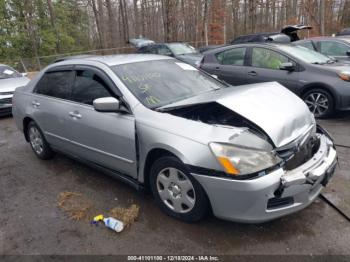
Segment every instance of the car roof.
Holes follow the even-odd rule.
[[[305,39],[303,39],[295,42],[299,42],[313,40],[327,40],[340,41],[338,40],[343,41],[344,41],[348,43],[349,43],[350,39],[349,37],[341,36],[334,37],[330,36],[321,36],[317,37],[313,37]]]
[[[110,66],[133,63],[149,61],[160,60],[173,59],[173,58],[166,56],[157,55],[149,54],[124,54],[120,55],[116,55],[96,56],[90,56],[78,58],[68,59],[60,62],[61,65],[65,64],[65,62],[68,64],[72,64],[72,62],[77,62],[82,63],[85,61],[95,61],[103,63],[109,66]]]

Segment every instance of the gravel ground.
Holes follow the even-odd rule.
[[[36,158],[20,132],[16,129],[13,118],[0,118],[0,255],[33,254],[106,254],[213,254],[304,254],[308,255],[331,254],[350,254],[350,223],[324,202],[318,199],[312,205],[300,212],[268,223],[257,225],[250,225],[228,222],[211,217],[199,223],[187,224],[168,217],[157,208],[151,196],[138,192],[126,185],[62,155],[58,155],[51,161],[42,161]],[[138,220],[120,234],[114,233],[102,226],[96,227],[85,220],[73,221],[57,206],[58,194],[66,191],[77,192],[88,198],[98,210],[107,211],[115,207],[128,207],[132,204],[137,204],[140,208]],[[340,167],[325,193],[331,200],[342,207],[350,215],[349,175],[350,163],[349,164],[350,148],[339,148]],[[350,145],[350,115],[344,115],[337,119],[322,121],[322,125],[328,128],[335,137],[338,144]]]

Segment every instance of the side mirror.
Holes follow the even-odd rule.
[[[113,97],[105,97],[103,98],[99,98],[94,100],[93,103],[94,109],[99,112],[116,112],[120,110],[120,101],[117,99]]]
[[[295,65],[291,62],[285,62],[287,63],[282,63],[279,68],[281,70],[294,71],[295,69]]]
[[[350,51],[348,51],[347,50],[346,55],[350,57]]]

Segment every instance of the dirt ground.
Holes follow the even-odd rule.
[[[151,196],[136,192],[133,188],[101,173],[61,155],[57,155],[53,160],[43,161],[36,158],[20,132],[16,128],[12,117],[0,118],[0,255],[19,254],[105,254],[194,254],[304,254],[308,255],[329,254],[350,254],[350,223],[323,201],[318,199],[312,205],[300,212],[268,223],[257,225],[249,225],[229,222],[210,217],[199,223],[189,225],[166,216],[156,206]],[[102,226],[91,225],[87,220],[73,220],[57,205],[58,195],[63,192],[75,192],[87,197],[92,205],[105,213],[115,207],[127,208],[134,204],[140,208],[137,220],[121,233],[117,234]],[[350,148],[338,147],[340,165],[333,180],[326,189],[325,195],[350,215]],[[338,118],[320,122],[334,135],[337,144],[350,146],[350,112]]]

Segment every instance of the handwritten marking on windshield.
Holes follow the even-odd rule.
[[[142,82],[147,80],[151,80],[155,78],[160,78],[161,76],[162,75],[158,72],[149,72],[151,73],[146,73],[142,75],[124,75],[121,79],[132,84],[136,82]]]
[[[153,105],[158,104],[162,101],[156,97],[152,96],[148,96],[147,98],[146,96],[146,100],[149,105]]]

